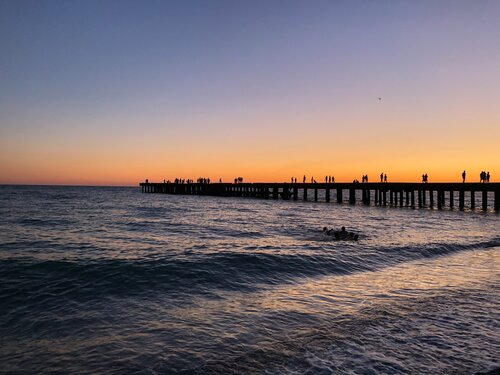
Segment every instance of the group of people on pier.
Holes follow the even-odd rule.
[[[426,173],[424,174],[422,174],[422,183],[428,183],[428,174]]]
[[[480,174],[480,182],[483,183],[489,183],[490,181],[490,174],[488,170],[488,172],[482,171]]]
[[[335,177],[330,175],[331,176],[326,175],[328,176],[325,176],[325,183],[335,183]],[[297,182],[297,178],[295,177],[291,177],[291,182],[292,184],[296,184]],[[312,175],[310,182],[312,183],[317,183],[317,182]],[[306,183],[307,178],[305,174],[303,177],[303,183]]]
[[[191,179],[187,179],[175,178],[174,183],[177,184],[193,184],[194,182],[195,181]],[[210,178],[201,178],[201,177],[197,179],[197,183],[200,184],[210,184]],[[172,182],[169,180],[165,180],[164,178],[163,183],[169,184]],[[148,179],[146,179],[146,183],[148,183]]]

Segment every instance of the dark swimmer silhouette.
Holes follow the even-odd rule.
[[[323,228],[322,232],[327,235],[329,236],[333,236],[336,240],[349,240],[356,241],[359,239],[359,235],[353,232],[348,232],[344,226],[342,226],[340,231],[332,229],[328,229],[327,227],[323,227]]]

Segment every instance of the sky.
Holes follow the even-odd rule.
[[[466,169],[469,181],[479,181],[479,172],[490,171],[492,181],[500,181],[500,1],[424,1],[283,1],[212,1],[41,0],[0,0],[0,184],[136,185],[143,180],[207,177],[228,182],[241,175],[248,182],[288,182],[291,176],[322,179],[329,174],[338,181],[351,181],[367,173],[373,182],[383,171],[391,181],[420,181],[422,173],[427,173],[430,181],[461,181],[461,172]]]

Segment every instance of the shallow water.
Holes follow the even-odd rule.
[[[500,215],[492,213],[373,207],[235,198],[142,194],[137,188],[39,187],[0,186],[0,371],[30,373],[58,372],[63,373],[168,373],[172,372],[301,374],[306,373],[472,373],[499,368],[500,338]],[[336,242],[320,232],[323,226],[338,228],[343,225],[361,235],[358,242]]]

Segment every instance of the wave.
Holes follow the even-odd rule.
[[[0,283],[6,286],[0,293],[0,299],[5,302],[4,307],[10,304],[15,304],[18,299],[29,298],[33,290],[48,291],[55,294],[70,293],[73,300],[86,300],[109,296],[128,296],[156,292],[189,295],[208,294],[217,289],[227,290],[248,291],[256,290],[268,286],[294,282],[301,278],[328,275],[342,275],[360,272],[374,271],[386,267],[414,260],[446,255],[462,251],[485,249],[500,246],[500,238],[495,238],[488,241],[466,244],[430,244],[426,246],[380,248],[364,253],[325,250],[323,254],[295,254],[272,253],[273,249],[258,249],[247,252],[226,252],[193,254],[191,251],[157,259],[139,260],[111,259],[97,259],[73,261],[66,260],[6,259],[0,261]]]

